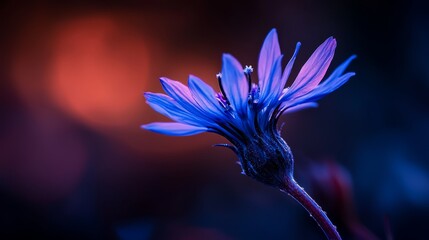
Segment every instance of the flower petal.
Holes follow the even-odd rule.
[[[337,89],[347,82],[351,77],[355,75],[355,73],[353,72],[349,72],[339,77],[332,81],[328,82],[330,84],[321,84],[313,91],[306,96],[304,97],[307,99],[311,99],[311,101],[313,101],[317,100],[330,93]]]
[[[167,96],[159,93],[146,92],[145,91],[144,96],[146,99],[146,103],[150,106],[156,111],[161,114],[168,117],[170,116],[169,111],[168,109],[172,109],[177,110],[177,107],[171,102],[174,101],[174,100]]]
[[[283,56],[284,55],[280,55],[278,59],[276,60],[272,66],[272,68],[269,73],[268,78],[269,79],[263,87],[261,85],[260,92],[261,90],[260,97],[260,104],[267,106],[268,105],[273,101],[277,101],[280,94],[282,90],[284,85],[280,87],[281,81],[281,63]]]
[[[355,73],[354,72],[350,72],[343,75],[341,75],[345,70],[352,60],[356,58],[356,55],[353,55],[350,57],[334,70],[334,71],[329,77],[316,87],[313,91],[306,95],[309,95],[307,96],[302,96],[306,99],[312,99],[312,102],[313,101],[317,100],[330,93],[337,89],[347,82],[351,77],[355,75]]]
[[[336,46],[336,40],[332,37],[330,37],[316,49],[314,53],[310,57],[301,69],[296,78],[289,91],[288,98],[295,98],[303,95],[309,92],[315,88],[320,82],[324,76],[329,66],[334,55],[335,50]]]
[[[314,102],[306,102],[308,103],[303,103],[292,107],[286,108],[286,110],[284,112],[285,114],[290,113],[296,112],[307,108],[314,108],[318,107],[318,103]]]
[[[197,77],[192,75],[190,75],[188,81],[189,88],[194,98],[200,106],[204,107],[207,110],[214,114],[216,114],[220,115],[222,112],[218,101],[216,98],[216,93],[213,89],[213,88]]]
[[[163,88],[166,93],[175,100],[183,107],[189,111],[191,112],[195,111],[196,103],[188,87],[177,81],[171,80],[167,78],[164,77],[160,79]]]
[[[316,101],[328,94],[337,89],[345,83],[350,79],[350,77],[354,76],[356,74],[353,72],[349,72],[339,77],[334,80],[329,82],[329,84],[321,84],[315,89],[309,93],[300,97],[287,101],[285,101],[280,105],[279,112],[281,113],[287,109],[296,106],[306,103]]]
[[[279,84],[283,91],[283,89],[287,82],[288,78],[289,77],[294,64],[295,60],[300,49],[301,44],[302,43],[298,42],[294,51],[293,55],[286,66],[283,73],[281,81]]]
[[[228,54],[224,54],[223,57],[222,75],[221,82],[226,95],[226,97],[229,101],[232,107],[240,116],[244,116],[247,112],[247,103],[248,99],[249,87],[247,80],[243,72],[242,66],[232,55]]]
[[[156,122],[140,126],[147,130],[148,130],[159,133],[172,136],[188,136],[197,134],[208,131],[208,129],[204,127],[199,127],[181,123]]]
[[[180,122],[196,125],[207,125],[207,123],[197,115],[192,114],[177,104],[175,100],[168,96],[164,94],[147,92],[144,95],[148,104],[156,111],[170,118],[175,121]]]
[[[331,81],[335,81],[345,70],[351,62],[353,60],[356,58],[356,55],[353,55],[351,56],[339,66],[338,66],[330,76],[319,85],[320,86],[327,84],[330,84]]]
[[[258,69],[259,85],[261,89],[268,89],[267,87],[273,79],[270,79],[270,75],[272,68],[273,64],[277,61],[280,56],[280,49],[276,29],[272,29],[269,33],[265,39],[262,47],[260,52],[258,64]]]

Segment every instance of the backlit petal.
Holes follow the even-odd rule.
[[[307,94],[297,98],[295,98],[289,101],[284,101],[279,108],[281,112],[290,107],[296,106],[304,103],[317,101],[318,100],[328,94],[337,89],[349,80],[351,76],[352,77],[356,74],[352,72],[349,72],[339,77],[334,80],[329,82],[329,84],[321,84],[318,86],[311,92]]]
[[[326,95],[332,92],[340,87],[348,81],[351,77],[355,75],[355,73],[353,72],[349,72],[339,77],[332,81],[326,83],[330,83],[328,84],[321,84],[312,92],[311,92],[307,98],[313,100],[311,101],[317,100]]]
[[[248,99],[249,87],[247,80],[243,72],[242,66],[234,57],[229,54],[223,54],[222,79],[222,84],[227,98],[230,102],[233,109],[241,116],[245,115],[247,112],[247,103]]]
[[[199,127],[181,123],[177,123],[157,122],[156,122],[140,126],[147,130],[148,130],[159,133],[172,136],[186,136],[198,134],[204,132],[206,132],[208,129],[204,127]]]
[[[189,111],[195,111],[195,101],[188,87],[177,81],[171,80],[167,78],[164,77],[160,79],[163,88],[166,93],[175,100],[183,107]]]
[[[336,41],[334,38],[330,37],[316,49],[314,53],[310,57],[301,69],[296,78],[294,82],[290,88],[290,95],[287,95],[291,98],[295,98],[303,95],[309,92],[315,88],[320,82],[323,78],[329,66],[334,55],[335,50],[336,46]]]
[[[289,61],[284,70],[281,81],[279,84],[279,85],[282,89],[280,90],[284,90],[283,89],[286,84],[289,77],[294,64],[295,60],[300,49],[301,44],[302,43],[298,42],[295,49],[292,57]]]
[[[273,101],[277,101],[280,94],[282,90],[284,85],[280,87],[281,83],[281,62],[283,57],[281,54],[278,59],[273,64],[269,74],[268,77],[269,80],[266,82],[265,86],[261,87],[260,100],[260,104],[267,105],[268,105]]]
[[[162,114],[176,121],[181,122],[197,125],[206,124],[206,122],[202,119],[198,115],[192,114],[177,104],[175,100],[168,96],[164,94],[148,92],[144,94],[146,101],[153,109]]]
[[[314,102],[307,102],[309,103],[305,103],[301,104],[288,108],[284,111],[285,114],[290,113],[296,112],[304,109],[311,108],[316,108],[318,105],[318,103]]]
[[[331,81],[335,81],[345,70],[351,62],[353,60],[356,58],[356,55],[353,55],[351,56],[339,66],[338,66],[330,76],[319,85],[320,86],[327,84],[330,84]]]
[[[200,106],[204,107],[207,110],[214,114],[218,114],[219,116],[222,112],[218,101],[216,98],[216,93],[213,89],[213,88],[197,77],[196,76],[190,75],[188,81],[189,88],[194,98]]]
[[[275,29],[272,29],[265,39],[259,55],[258,68],[259,86],[263,89],[268,89],[266,85],[270,85],[269,81],[273,81],[270,78],[270,74],[273,66],[275,62],[280,56],[280,50],[277,33]]]

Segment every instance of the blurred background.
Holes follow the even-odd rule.
[[[190,137],[169,137],[141,130],[140,124],[167,119],[148,107],[142,95],[143,91],[162,92],[158,79],[163,76],[186,82],[188,74],[195,74],[214,86],[216,82],[215,74],[220,71],[222,52],[232,53],[243,64],[256,66],[260,48],[267,33],[277,27],[285,64],[292,54],[297,40],[303,43],[292,78],[317,46],[330,36],[337,37],[338,46],[330,71],[352,54],[359,55],[348,69],[357,73],[346,85],[320,101],[320,107],[284,116],[283,136],[293,150],[296,161],[295,177],[328,213],[345,239],[425,239],[429,214],[429,64],[429,17],[424,10],[424,1],[341,1],[337,0],[271,1],[254,0],[246,1],[100,1],[40,1],[27,5],[14,1],[2,1],[0,16],[0,239],[7,239],[166,239],[228,239],[325,239],[322,232],[301,206],[284,194],[242,175],[233,153],[226,149],[211,147],[217,143],[226,143],[223,138],[208,133]]]

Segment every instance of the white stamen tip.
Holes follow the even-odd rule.
[[[217,74],[216,75],[217,78],[222,78],[222,74],[220,72]]]
[[[249,74],[253,72],[253,68],[250,64],[249,66],[246,65],[244,69],[244,73]]]

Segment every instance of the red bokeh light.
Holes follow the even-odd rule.
[[[106,16],[91,16],[71,20],[59,25],[53,36],[53,51],[52,62],[48,73],[50,92],[58,105],[63,109],[88,124],[96,128],[103,127],[121,126],[131,122],[140,108],[142,100],[141,92],[143,91],[148,69],[149,57],[143,37],[132,31],[126,24]]]
[[[36,113],[46,108],[60,111],[109,138],[119,142],[125,147],[144,156],[155,154],[168,154],[165,149],[172,153],[183,152],[202,147],[207,147],[214,143],[226,141],[217,136],[206,134],[197,137],[174,139],[139,129],[141,124],[157,121],[171,121],[156,112],[147,105],[142,95],[143,91],[162,92],[158,78],[163,76],[186,83],[188,74],[195,74],[208,82],[217,89],[215,75],[220,69],[220,53],[215,58],[195,47],[184,49],[178,47],[168,31],[160,33],[159,29],[168,28],[170,23],[166,22],[159,15],[135,15],[119,11],[117,12],[92,12],[84,14],[66,16],[52,20],[48,17],[34,17],[22,28],[14,50],[11,75],[19,95],[30,109]],[[156,25],[149,25],[153,21]]]

